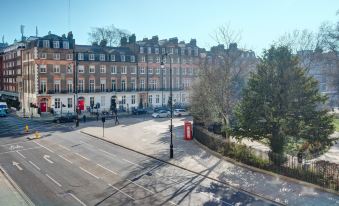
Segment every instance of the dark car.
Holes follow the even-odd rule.
[[[76,115],[68,115],[64,116],[59,116],[55,118],[54,118],[53,122],[59,123],[74,122],[75,122],[76,118]]]
[[[132,110],[132,114],[137,115],[143,114],[147,114],[147,110],[140,108],[136,108],[138,109],[135,108],[133,109]]]

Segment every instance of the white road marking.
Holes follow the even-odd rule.
[[[18,153],[21,157],[26,158],[24,155],[17,150],[16,153]]]
[[[11,145],[9,148],[9,150],[14,150],[21,149],[24,147],[20,145]]]
[[[72,162],[63,156],[62,155],[58,155],[58,156],[71,164],[74,164]]]
[[[23,170],[19,165],[19,163],[13,161],[12,164],[12,165],[17,167],[18,170],[22,171]]]
[[[150,192],[150,193],[155,194],[154,192],[138,184],[133,181],[132,181],[129,179],[126,180],[130,182],[133,184],[134,184],[143,189]]]
[[[30,161],[28,162],[33,165],[37,170],[41,170],[40,169],[37,165]]]
[[[133,200],[135,200],[135,199],[121,190],[110,184],[108,184],[109,186],[123,194]]]
[[[117,175],[117,173],[99,164],[97,164],[98,166],[112,173]]]
[[[138,167],[143,168],[143,167],[135,163],[123,158],[122,160],[126,162],[130,163]]]
[[[85,169],[81,167],[80,168],[80,169],[92,176],[96,178],[97,179],[99,179],[99,177],[93,174]]]
[[[33,142],[44,148],[52,153],[53,153],[55,152],[50,149],[35,141]]]
[[[51,157],[48,155],[44,155],[43,158],[50,163],[53,164],[54,162],[49,159]]]
[[[73,194],[71,193],[67,193],[71,196],[76,200],[83,206],[88,206],[84,203],[78,198]]]
[[[104,150],[100,149],[98,150],[100,151],[107,154],[107,155],[111,155],[116,157],[116,155],[108,152]]]
[[[47,177],[57,185],[60,187],[62,187],[62,185],[55,180],[47,174],[45,174]]]
[[[70,149],[62,145],[58,144],[58,146],[68,151],[72,151]]]
[[[74,154],[78,155],[78,156],[82,157],[82,158],[87,160],[90,161],[90,159],[81,155],[80,154],[75,152]]]
[[[169,203],[171,203],[173,205],[178,205],[172,201],[169,201]]]
[[[9,151],[0,153],[0,155],[3,154],[10,153],[18,151],[22,151],[34,149],[38,149],[42,147],[34,147],[32,148],[28,148],[20,150],[13,151]]]

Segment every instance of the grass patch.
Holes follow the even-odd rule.
[[[338,133],[339,131],[339,119],[337,118],[335,118],[333,122],[333,123],[335,127],[335,129]]]

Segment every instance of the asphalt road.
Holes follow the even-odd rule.
[[[65,127],[52,124],[44,124],[44,131],[52,130],[44,137],[38,140],[26,140],[24,136],[4,141],[0,138],[0,164],[18,185],[36,205],[161,205],[272,205],[272,204],[243,192],[237,191],[219,183],[176,167],[91,137]]]

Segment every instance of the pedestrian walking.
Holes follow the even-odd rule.
[[[84,115],[83,118],[84,123],[86,123],[86,115]]]
[[[97,117],[97,122],[99,119],[99,113],[97,111],[96,115]]]
[[[118,124],[119,126],[118,114],[117,116],[117,111],[115,111],[115,125],[117,125]]]

